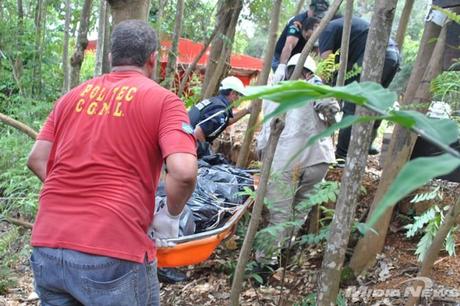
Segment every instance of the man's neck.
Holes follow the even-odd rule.
[[[148,76],[147,73],[143,67],[141,67],[130,65],[124,65],[122,66],[116,66],[111,69],[112,72],[129,71],[135,71],[140,73],[146,76]]]

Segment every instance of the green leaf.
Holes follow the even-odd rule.
[[[263,278],[258,274],[253,273],[252,275],[251,273],[251,277],[255,279],[259,284],[263,284]]]
[[[368,223],[369,226],[373,226],[389,207],[391,207],[408,194],[420,187],[424,185],[432,179],[436,177],[450,173],[455,169],[460,166],[460,159],[450,155],[451,154],[444,154],[433,157],[426,157],[414,159],[406,164],[395,179],[382,199],[377,206]]]

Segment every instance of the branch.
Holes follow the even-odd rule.
[[[4,220],[12,224],[24,227],[24,228],[31,229],[33,228],[33,224],[25,221],[14,218],[6,217],[5,216]]]
[[[15,128],[24,133],[34,140],[35,140],[38,134],[37,132],[25,124],[18,121],[2,113],[0,113],[0,121],[4,122],[6,124]]]

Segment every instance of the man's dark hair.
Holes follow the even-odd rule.
[[[309,18],[305,18],[302,22],[302,28],[304,31],[313,30],[315,26],[316,25],[320,23],[320,19],[319,19],[315,17],[307,17]]]
[[[225,96],[229,96],[232,91],[232,89],[221,89],[220,91],[219,89],[219,94]]]
[[[327,0],[312,0],[310,5],[310,9],[312,10],[314,15],[312,16],[319,18],[319,19],[323,18],[329,7],[329,4]]]
[[[147,62],[147,60],[151,53],[155,51],[157,47],[157,41],[155,32],[145,21],[139,20],[125,20],[116,25],[111,36],[111,46],[112,66],[118,66],[131,65],[141,67]]]

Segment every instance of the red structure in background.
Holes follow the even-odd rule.
[[[263,62],[261,59],[245,55],[237,54],[232,53],[230,60],[231,70],[228,74],[240,78],[245,85],[249,85],[251,81],[257,77],[263,66]],[[179,78],[200,52],[203,48],[203,44],[194,42],[188,39],[180,38],[178,49],[177,65],[178,69],[177,74]],[[160,58],[162,75],[164,77],[167,61],[168,51],[171,47],[171,41],[166,40],[161,42]],[[209,48],[200,59],[195,70],[195,73],[200,72],[200,78],[203,79],[209,54]],[[90,40],[85,51],[95,51],[97,40]]]

